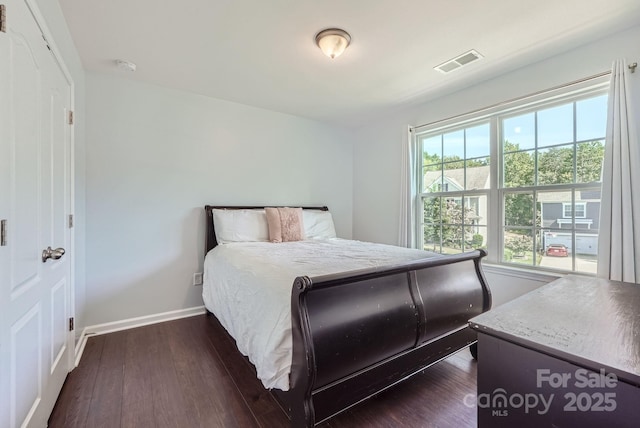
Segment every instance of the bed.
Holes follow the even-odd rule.
[[[448,256],[417,250],[336,238],[328,207],[303,207],[305,225],[313,224],[303,241],[272,243],[264,240],[264,230],[248,230],[252,238],[221,227],[221,223],[236,225],[225,217],[244,215],[254,219],[264,211],[264,206],[220,206],[206,205],[205,209],[207,221],[203,295],[205,305],[235,340],[240,352],[248,356],[265,388],[269,389],[291,420],[293,427],[311,427],[423,370],[427,367],[476,342],[476,333],[467,327],[469,319],[491,308],[491,294],[481,269],[481,259],[487,254],[481,250]]]

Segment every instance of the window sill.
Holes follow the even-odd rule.
[[[542,271],[515,267],[498,264],[483,262],[482,265],[484,272],[498,275],[515,277],[516,278],[529,280],[544,283],[548,283],[569,274],[560,273],[556,272]]]

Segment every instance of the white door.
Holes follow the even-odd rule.
[[[70,367],[74,335],[69,330],[71,283],[71,236],[68,222],[71,188],[70,171],[71,129],[68,123],[71,88],[45,41],[25,0],[0,0],[5,7],[5,32],[0,32],[0,218],[5,221],[5,236],[0,246],[0,427],[44,427]],[[43,261],[43,250],[52,247],[51,257]]]

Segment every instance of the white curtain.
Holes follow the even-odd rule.
[[[400,206],[400,221],[398,245],[405,247],[416,248],[415,218],[416,206],[416,158],[417,152],[414,134],[410,126],[403,141],[402,150],[401,184],[400,193],[401,197]]]
[[[624,60],[618,60],[613,63],[609,95],[606,140],[603,168],[598,250],[598,276],[606,279],[636,283],[640,283],[640,148],[631,107],[631,99],[628,79],[630,72]]]

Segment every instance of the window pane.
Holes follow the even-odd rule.
[[[541,249],[540,260],[540,266],[545,268],[571,271],[573,269],[572,250],[572,246],[573,238],[572,233],[563,230],[551,229],[545,229],[540,232],[540,243],[539,248]]]
[[[442,160],[442,154],[441,135],[430,137],[422,140],[423,154],[423,163],[426,164],[440,163]]]
[[[510,118],[504,120],[502,130],[504,149],[505,153],[510,151],[535,148],[535,117],[534,113],[527,113],[527,114]]]
[[[598,235],[586,235],[576,234],[576,252],[575,257],[576,271],[587,273],[596,274],[597,272],[597,245]]]
[[[423,220],[425,224],[441,223],[441,198],[437,197],[432,198],[424,198],[423,204],[424,206],[424,216]]]
[[[511,187],[530,186],[534,185],[534,151],[526,151],[507,154],[504,155],[504,162],[503,166],[504,176],[504,187]]]
[[[482,159],[475,159],[470,161],[466,161],[466,183],[465,190],[490,189],[490,168],[489,164],[490,158],[489,157]]]
[[[480,226],[475,226],[471,227],[467,227],[467,232],[465,242],[465,246],[464,251],[468,251],[481,248],[486,249],[487,243],[487,228]]]
[[[572,199],[572,191],[558,191],[556,192],[537,192],[537,211],[536,215],[538,225],[544,228],[571,229],[572,227],[571,209]]]
[[[424,250],[441,253],[441,226],[438,224],[424,224]]]
[[[488,218],[488,199],[487,195],[474,195],[472,196],[466,196],[464,199],[465,214],[464,212],[464,223],[470,225],[486,225]]]
[[[434,166],[424,167],[423,184],[423,192],[429,193],[436,192],[440,192],[442,188],[444,182],[442,174],[441,165]]]
[[[450,191],[459,191],[464,190],[465,174],[464,166],[465,162],[462,160],[458,160],[460,161],[448,162],[443,165],[444,184],[441,191],[445,192]]]
[[[464,228],[459,225],[442,225],[442,253],[447,254],[452,254],[459,253],[463,252],[463,232]]]
[[[581,183],[600,182],[601,178],[602,163],[604,158],[604,141],[591,141],[593,142],[582,143],[577,145],[576,154],[576,181]]]
[[[533,194],[529,193],[519,193],[517,194],[506,194],[504,201],[505,221],[505,225],[510,226],[533,226],[533,217],[534,211]]]
[[[543,110],[538,111],[537,116],[538,138],[538,147],[542,147],[572,142],[574,141],[573,134],[573,103],[563,105]]]
[[[463,213],[462,198],[442,198],[442,223],[447,224],[455,224],[459,225],[463,223]]]
[[[574,162],[573,145],[557,147],[538,151],[538,185],[574,183],[574,178],[573,168]]]
[[[464,130],[460,130],[454,132],[448,133],[443,135],[443,160],[449,160],[464,159],[465,154],[464,151]]]
[[[466,141],[466,158],[472,158],[488,156],[490,155],[490,124],[486,123],[481,125],[465,129]]]
[[[599,227],[599,215],[601,199],[601,190],[597,187],[592,189],[583,189],[575,191],[575,228],[577,233],[585,233],[596,234]]]
[[[515,229],[506,229],[504,235],[503,261],[522,264],[533,265],[536,259],[533,250],[533,242],[532,231],[519,230]]]
[[[607,106],[608,95],[600,96],[576,102],[576,113],[577,141],[598,140],[602,139],[606,134]]]

